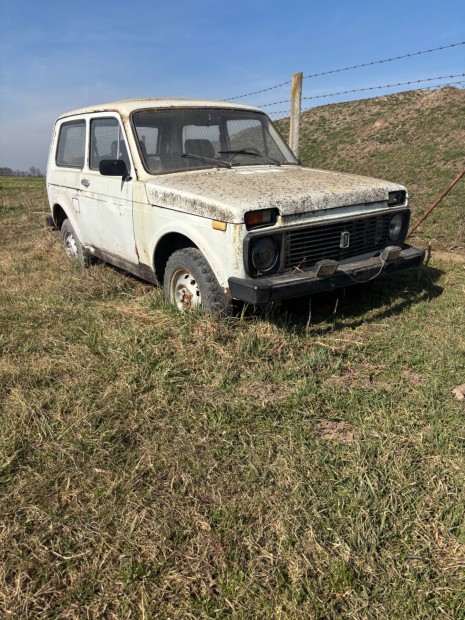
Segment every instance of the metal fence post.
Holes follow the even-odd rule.
[[[299,157],[299,135],[301,110],[302,88],[303,72],[292,75],[291,96],[290,121],[289,146],[297,158]]]

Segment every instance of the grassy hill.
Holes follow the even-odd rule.
[[[314,108],[302,115],[300,156],[305,165],[318,168],[337,170],[382,178],[403,183],[409,190],[414,221],[465,167],[465,90],[449,87],[433,91],[417,90],[375,98]],[[433,247],[444,248],[465,249],[465,178],[463,178],[420,228],[413,242],[432,242]],[[283,134],[287,134],[289,124],[285,121],[282,125]]]

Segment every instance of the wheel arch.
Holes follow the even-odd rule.
[[[170,232],[163,235],[159,240],[155,248],[153,261],[155,274],[158,282],[163,283],[165,270],[168,259],[175,251],[190,247],[199,249],[192,239],[181,233],[175,232]]]
[[[64,221],[69,218],[66,212],[60,204],[55,203],[52,208],[52,213],[53,219],[57,229],[60,231]]]
[[[56,228],[61,231],[62,226],[65,220],[69,220],[75,232],[80,240],[83,240],[81,227],[79,222],[75,215],[74,211],[71,209],[67,212],[60,203],[54,203],[52,210],[52,215]]]

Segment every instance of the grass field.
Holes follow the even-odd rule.
[[[419,618],[465,618],[465,404],[454,399],[450,390],[465,381],[465,262],[460,255],[433,254],[430,266],[340,294],[317,297],[222,321],[198,315],[180,316],[164,303],[160,291],[101,263],[86,270],[67,261],[56,234],[45,228],[46,199],[43,180],[0,179],[0,399],[2,430],[0,438],[0,609],[4,618],[229,618]]]

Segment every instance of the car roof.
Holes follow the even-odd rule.
[[[218,108],[235,109],[253,111],[260,111],[257,107],[233,103],[227,101],[198,99],[185,99],[177,98],[173,99],[159,98],[146,98],[144,99],[130,99],[88,106],[70,111],[60,115],[59,119],[65,118],[70,116],[88,113],[105,112],[111,111],[120,113],[123,116],[128,116],[133,112],[140,109],[159,108]]]

